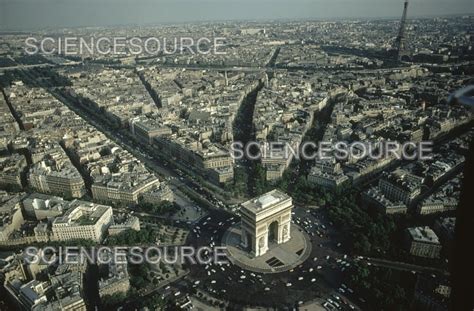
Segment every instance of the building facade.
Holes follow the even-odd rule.
[[[60,241],[83,239],[92,240],[98,242],[102,241],[104,234],[113,221],[112,207],[88,202],[75,200],[71,204],[69,210],[62,216],[55,219],[52,224],[52,230],[54,238]]]
[[[407,233],[408,245],[410,254],[420,257],[431,258],[439,258],[442,247],[438,238],[434,231],[428,227],[416,227],[412,228],[408,228]]]

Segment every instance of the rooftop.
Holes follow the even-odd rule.
[[[291,199],[291,197],[284,193],[276,189],[273,190],[262,195],[258,197],[242,203],[242,207],[252,212],[252,213],[256,213],[266,209],[279,203],[285,200]]]
[[[57,217],[53,222],[53,226],[57,224],[66,224],[72,226],[93,225],[112,207],[83,201],[75,200],[71,202],[69,210],[61,217]]]
[[[439,240],[437,236],[433,230],[429,227],[425,226],[427,227],[420,227],[408,228],[408,231],[412,239],[413,240],[418,242],[431,243],[439,244]]]

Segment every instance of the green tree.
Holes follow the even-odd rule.
[[[102,301],[103,306],[108,307],[116,306],[121,304],[127,297],[128,296],[124,293],[120,292],[116,292],[111,295],[107,295],[101,298],[101,303]]]

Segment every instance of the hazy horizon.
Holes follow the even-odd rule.
[[[50,28],[85,27],[89,26],[93,27],[123,25],[139,25],[234,20],[308,19],[375,18],[393,18],[401,16],[404,0],[246,0],[137,0],[133,1],[121,0],[0,0],[0,30],[30,30]],[[411,0],[409,7],[409,16],[436,16],[460,14],[473,14],[471,1],[465,0]]]

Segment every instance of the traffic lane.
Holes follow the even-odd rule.
[[[298,220],[303,229],[309,233],[313,246],[311,257],[307,260],[312,260],[321,275],[326,281],[330,288],[334,290],[331,295],[338,295],[341,299],[345,308],[352,310],[351,305],[354,309],[358,309],[357,305],[354,301],[358,302],[358,297],[354,295],[347,297],[338,291],[343,281],[343,272],[353,264],[352,258],[343,252],[340,236],[326,216],[321,210],[314,210],[306,209],[300,206],[295,208],[293,217],[295,222]],[[319,231],[321,235],[317,234]]]
[[[309,269],[315,273],[316,279],[322,278],[327,281],[328,289],[334,293],[336,293],[335,289],[339,287],[342,281],[342,273],[336,266],[336,260],[340,258],[344,258],[344,255],[337,251],[336,242],[330,240],[329,234],[322,238],[318,236],[311,238],[313,246],[312,254],[310,258],[302,265],[289,272],[288,279],[292,279],[293,284],[301,277],[308,278]],[[219,213],[211,213],[210,215],[201,219],[194,227],[194,232],[191,233],[192,244],[203,246],[208,246],[219,245],[221,236],[230,224],[226,224],[229,220],[234,223],[240,220],[237,217],[233,218],[227,214]],[[242,272],[240,268],[233,268],[226,271],[232,275],[226,275],[232,279],[241,281],[239,277],[250,273],[247,271]],[[276,279],[275,282],[271,281],[267,283],[270,287],[277,286]],[[247,281],[260,282],[259,280],[249,276]],[[300,210],[296,210],[295,215],[306,215]],[[349,298],[343,298],[351,304],[356,305]],[[203,271],[202,272],[206,279],[210,276]],[[314,216],[310,216],[312,221],[314,221]],[[326,259],[327,255],[330,258]],[[319,265],[322,268],[318,269]]]

